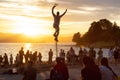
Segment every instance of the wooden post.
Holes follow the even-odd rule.
[[[57,41],[55,41],[56,43],[55,42],[56,50],[56,57],[58,57],[58,48]]]

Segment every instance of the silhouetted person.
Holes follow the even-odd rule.
[[[65,61],[65,51],[63,50],[62,52],[62,56],[60,57],[64,60],[62,61]]]
[[[68,50],[67,52],[66,56],[67,60],[68,64],[70,61],[70,55]]]
[[[23,73],[23,77],[24,75],[23,80],[36,80],[37,75],[37,71],[33,66],[33,62],[32,61],[28,61],[27,67],[26,68]]]
[[[113,58],[114,51],[113,47],[111,47],[108,52],[108,56],[109,62],[112,62]]]
[[[96,52],[93,47],[91,49],[90,47],[89,53],[89,57],[93,58],[95,61],[96,56]]]
[[[51,63],[52,63],[53,52],[51,48],[48,54],[49,55],[49,59],[48,62]]]
[[[72,46],[69,51],[70,61],[71,64],[74,64],[75,62],[75,54],[76,56],[75,51]]]
[[[2,55],[0,55],[0,66],[1,66],[3,59]]]
[[[19,50],[20,61],[20,65],[24,64],[23,63],[23,59],[24,53],[23,48],[22,46],[20,52]]]
[[[101,60],[101,64],[100,69],[102,77],[102,79],[100,80],[117,80],[117,78],[118,78],[116,74],[109,65],[108,62],[107,58],[103,57]]]
[[[60,50],[59,57],[62,57],[63,50],[61,48]]]
[[[37,51],[35,51],[32,56],[33,56],[33,61],[36,62],[37,58]]]
[[[14,64],[13,63],[13,57],[11,53],[10,55],[10,65]]]
[[[115,65],[117,65],[119,61],[119,56],[120,52],[119,54],[119,49],[116,47],[113,54],[115,61]]]
[[[25,63],[27,63],[29,59],[30,55],[30,51],[28,49],[25,55]]]
[[[16,66],[20,66],[20,54],[17,54],[16,57],[15,62]]]
[[[59,28],[60,20],[63,15],[65,15],[66,11],[67,13],[67,8],[66,10],[61,16],[58,10],[56,16],[54,13],[54,8],[58,5],[55,4],[52,8],[52,13],[54,18],[54,22],[53,26],[55,29],[54,38],[55,36],[55,41],[58,41],[59,30],[61,30]]]
[[[99,67],[96,65],[93,59],[93,58],[86,56],[83,58],[83,64],[86,66],[81,70],[81,74],[82,80],[101,80],[101,75]]]
[[[9,65],[8,58],[8,56],[5,52],[3,59],[3,64],[6,65],[4,66]]]
[[[98,52],[98,65],[99,65],[101,58],[102,60],[103,54],[102,48],[101,47]]]
[[[56,65],[52,67],[54,68],[50,71],[50,80],[68,80],[69,76],[69,74],[68,69],[66,65],[62,60],[62,58],[58,57],[56,59]]]
[[[39,52],[38,57],[39,60],[38,60],[41,64],[42,62],[42,56],[41,52]]]
[[[84,52],[83,51],[81,47],[80,48],[78,56],[80,64],[82,63],[83,57]]]

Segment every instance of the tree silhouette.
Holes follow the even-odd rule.
[[[81,34],[78,32],[74,34],[73,37],[72,41],[75,42],[79,43],[80,41]]]
[[[81,42],[81,41],[90,43],[91,44],[97,42],[103,42],[101,41],[108,42],[119,42],[120,38],[120,28],[115,21],[114,23],[113,23],[106,19],[102,19],[100,20],[96,22],[97,21],[92,22],[90,27],[88,31],[88,32],[85,33],[82,37],[77,34],[79,33],[75,33],[73,37],[73,41],[77,43]]]

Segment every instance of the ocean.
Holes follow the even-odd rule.
[[[42,56],[42,60],[45,61],[49,60],[48,59],[48,53],[51,48],[53,51],[54,56],[53,54],[53,60],[55,60],[56,56],[56,48],[55,43],[0,43],[0,55],[2,55],[3,57],[4,53],[7,53],[9,59],[10,54],[12,54],[14,59],[15,59],[16,55],[16,53],[17,55],[22,46],[24,49],[25,54],[27,50],[29,50],[33,52],[38,51],[36,52],[41,52]],[[73,43],[58,43],[58,53],[59,53],[61,48],[62,49],[66,52],[65,53],[71,48],[69,47],[73,47],[74,51],[75,49],[75,53],[77,56],[80,48],[80,46],[75,46],[75,44]],[[103,50],[103,55],[104,57],[108,57],[108,49],[106,48],[101,49]],[[95,48],[95,49],[97,53],[99,49],[97,48]],[[87,51],[90,49],[86,47],[84,47],[88,50]]]

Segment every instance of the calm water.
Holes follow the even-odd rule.
[[[48,54],[50,47],[52,49],[54,53],[53,60],[55,59],[56,55],[56,51],[55,44],[53,43],[0,43],[0,55],[4,55],[2,54],[7,53],[9,58],[10,54],[13,54],[14,60],[17,53],[18,53],[21,48],[21,47],[25,47],[24,48],[25,53],[27,49],[28,51],[28,49],[33,52],[36,51],[41,52],[43,57],[42,56],[42,60],[46,61],[47,59],[48,61]],[[76,54],[78,54],[79,48],[79,46],[75,46],[75,44],[73,43],[59,43],[58,46],[58,54],[60,51],[60,49],[64,49],[66,53],[70,48],[71,47],[73,47],[75,51]],[[104,48],[103,51],[103,56],[107,57],[108,55],[108,49]],[[95,48],[96,52],[98,52],[98,48]],[[86,48],[88,52],[88,50],[90,49]]]

